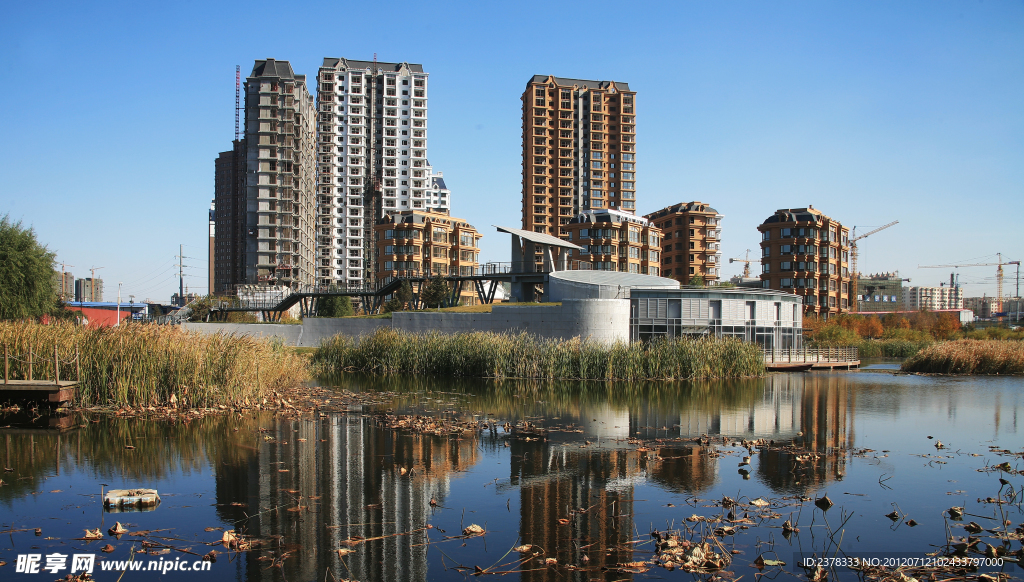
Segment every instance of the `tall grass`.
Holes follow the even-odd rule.
[[[1013,342],[994,340],[978,340],[962,339],[932,345],[924,349],[903,363],[901,370],[907,372],[976,375],[1024,375],[1024,342]]]
[[[547,339],[528,334],[478,332],[451,334],[433,332],[418,334],[387,328],[382,328],[358,341],[339,335],[324,341],[312,357],[312,364],[318,373],[329,374],[350,370],[379,374],[415,374],[499,378],[634,380],[650,379],[673,380],[746,377],[764,374],[763,356],[758,346],[731,339],[664,340],[648,343],[618,344],[608,347],[587,339],[575,338],[568,340]]]
[[[30,346],[34,355],[33,378],[54,379],[54,346],[59,354],[61,379],[75,380],[79,366],[75,362],[76,348],[80,356],[81,377],[75,401],[79,405],[105,404],[138,406],[167,404],[173,394],[179,406],[200,407],[253,402],[270,391],[287,387],[307,377],[302,358],[282,348],[280,343],[243,336],[209,335],[185,331],[176,327],[130,324],[115,328],[92,328],[66,323],[43,325],[28,323],[0,322],[0,351],[6,346],[10,353],[10,378],[27,378],[28,369],[27,358]]]

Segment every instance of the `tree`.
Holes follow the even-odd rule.
[[[403,280],[399,289],[396,294],[397,299],[402,302],[403,306],[409,303],[413,298],[413,293],[411,285],[408,280]]]
[[[403,308],[403,304],[401,300],[394,296],[382,305],[381,312],[384,313],[390,313],[395,311],[399,311]]]
[[[354,311],[351,300],[348,296],[329,296],[319,299],[318,312],[320,317],[346,317],[354,315]]]
[[[438,276],[430,280],[426,287],[421,289],[420,297],[426,307],[431,308],[438,307],[446,301],[449,291],[448,287],[443,277]]]
[[[869,316],[862,320],[858,330],[862,337],[871,338],[879,338],[884,332],[882,324],[877,317]]]
[[[44,245],[38,243],[33,229],[23,227],[20,221],[13,223],[5,213],[0,219],[0,320],[36,318],[48,313],[53,313],[58,299],[53,275],[55,254]]]
[[[961,325],[958,316],[951,313],[944,312],[939,314],[933,324],[931,331],[935,338],[941,340],[951,339],[957,332],[961,331]]]
[[[688,285],[694,287],[705,287],[706,283],[702,275],[697,275],[689,278]]]

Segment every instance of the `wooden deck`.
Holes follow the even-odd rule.
[[[840,369],[849,370],[861,366],[857,348],[821,348],[787,349],[763,350],[764,360],[766,369],[770,371],[786,371],[790,372],[823,369],[831,370]]]
[[[29,380],[20,380],[8,379],[0,383],[0,400],[11,400],[22,399],[39,400],[45,397],[48,402],[55,403],[67,402],[73,399],[78,383],[77,381]]]

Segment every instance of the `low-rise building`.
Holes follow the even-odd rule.
[[[903,281],[897,273],[880,273],[857,278],[857,295],[854,311],[865,312],[894,312],[903,309]]]
[[[375,226],[376,256],[375,277],[376,281],[385,283],[396,277],[427,277],[454,275],[473,275],[479,263],[479,241],[482,236],[477,229],[462,219],[453,217],[444,212],[409,210],[389,214],[377,220]],[[473,304],[478,300],[470,284],[465,283],[461,293],[465,304]]]
[[[843,312],[849,312],[852,304],[849,271],[849,229],[809,205],[808,208],[780,209],[757,227],[761,233],[762,269],[761,280],[763,288],[787,291],[803,297],[805,314],[817,314],[824,318]]]
[[[701,277],[706,284],[720,281],[722,259],[720,242],[721,238],[721,221],[723,217],[718,211],[705,203],[696,201],[672,205],[644,216],[662,231],[664,238],[662,246],[661,276],[671,277],[685,284],[695,277]]]
[[[744,341],[757,343],[767,349],[802,348],[803,297],[791,293],[748,288],[672,289],[651,289],[635,288],[630,290],[630,341],[647,341],[660,337],[706,336],[733,337]]]
[[[568,265],[569,269],[587,269],[626,272],[660,276],[661,268],[661,250],[662,232],[645,218],[636,216],[630,213],[609,209],[583,211],[561,227],[561,238],[580,246],[581,250],[575,251]]]
[[[925,310],[932,311],[964,308],[963,290],[957,286],[949,287],[944,286],[936,287],[927,287],[917,286],[915,287],[907,287],[904,291],[903,309],[909,311],[916,311]]]

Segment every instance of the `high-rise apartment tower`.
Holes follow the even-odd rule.
[[[257,60],[245,84],[246,211],[245,278],[248,283],[264,282],[295,287],[314,284],[315,161],[314,156],[315,123],[313,99],[309,92],[304,75],[295,75],[289,61]]]
[[[523,95],[523,183],[522,216],[524,229],[556,236],[564,235],[562,226],[584,211],[595,209],[610,209],[634,214],[636,206],[635,185],[635,95],[624,82],[594,81],[535,75],[528,83]]]
[[[246,178],[246,147],[245,140],[234,140],[232,149],[219,154],[215,161],[215,191],[213,217],[214,223],[212,230],[214,238],[213,261],[213,285],[209,291],[212,294],[228,293],[235,289],[235,285],[247,283],[245,258],[248,233],[247,225]]]
[[[325,58],[319,71],[317,99],[318,107],[316,161],[318,165],[317,280],[319,284],[359,286],[373,283],[376,246],[372,238],[375,221],[389,214],[413,210],[444,212],[450,211],[450,195],[439,172],[434,174],[427,158],[428,122],[428,75],[419,64],[351,60],[340,58]]]

